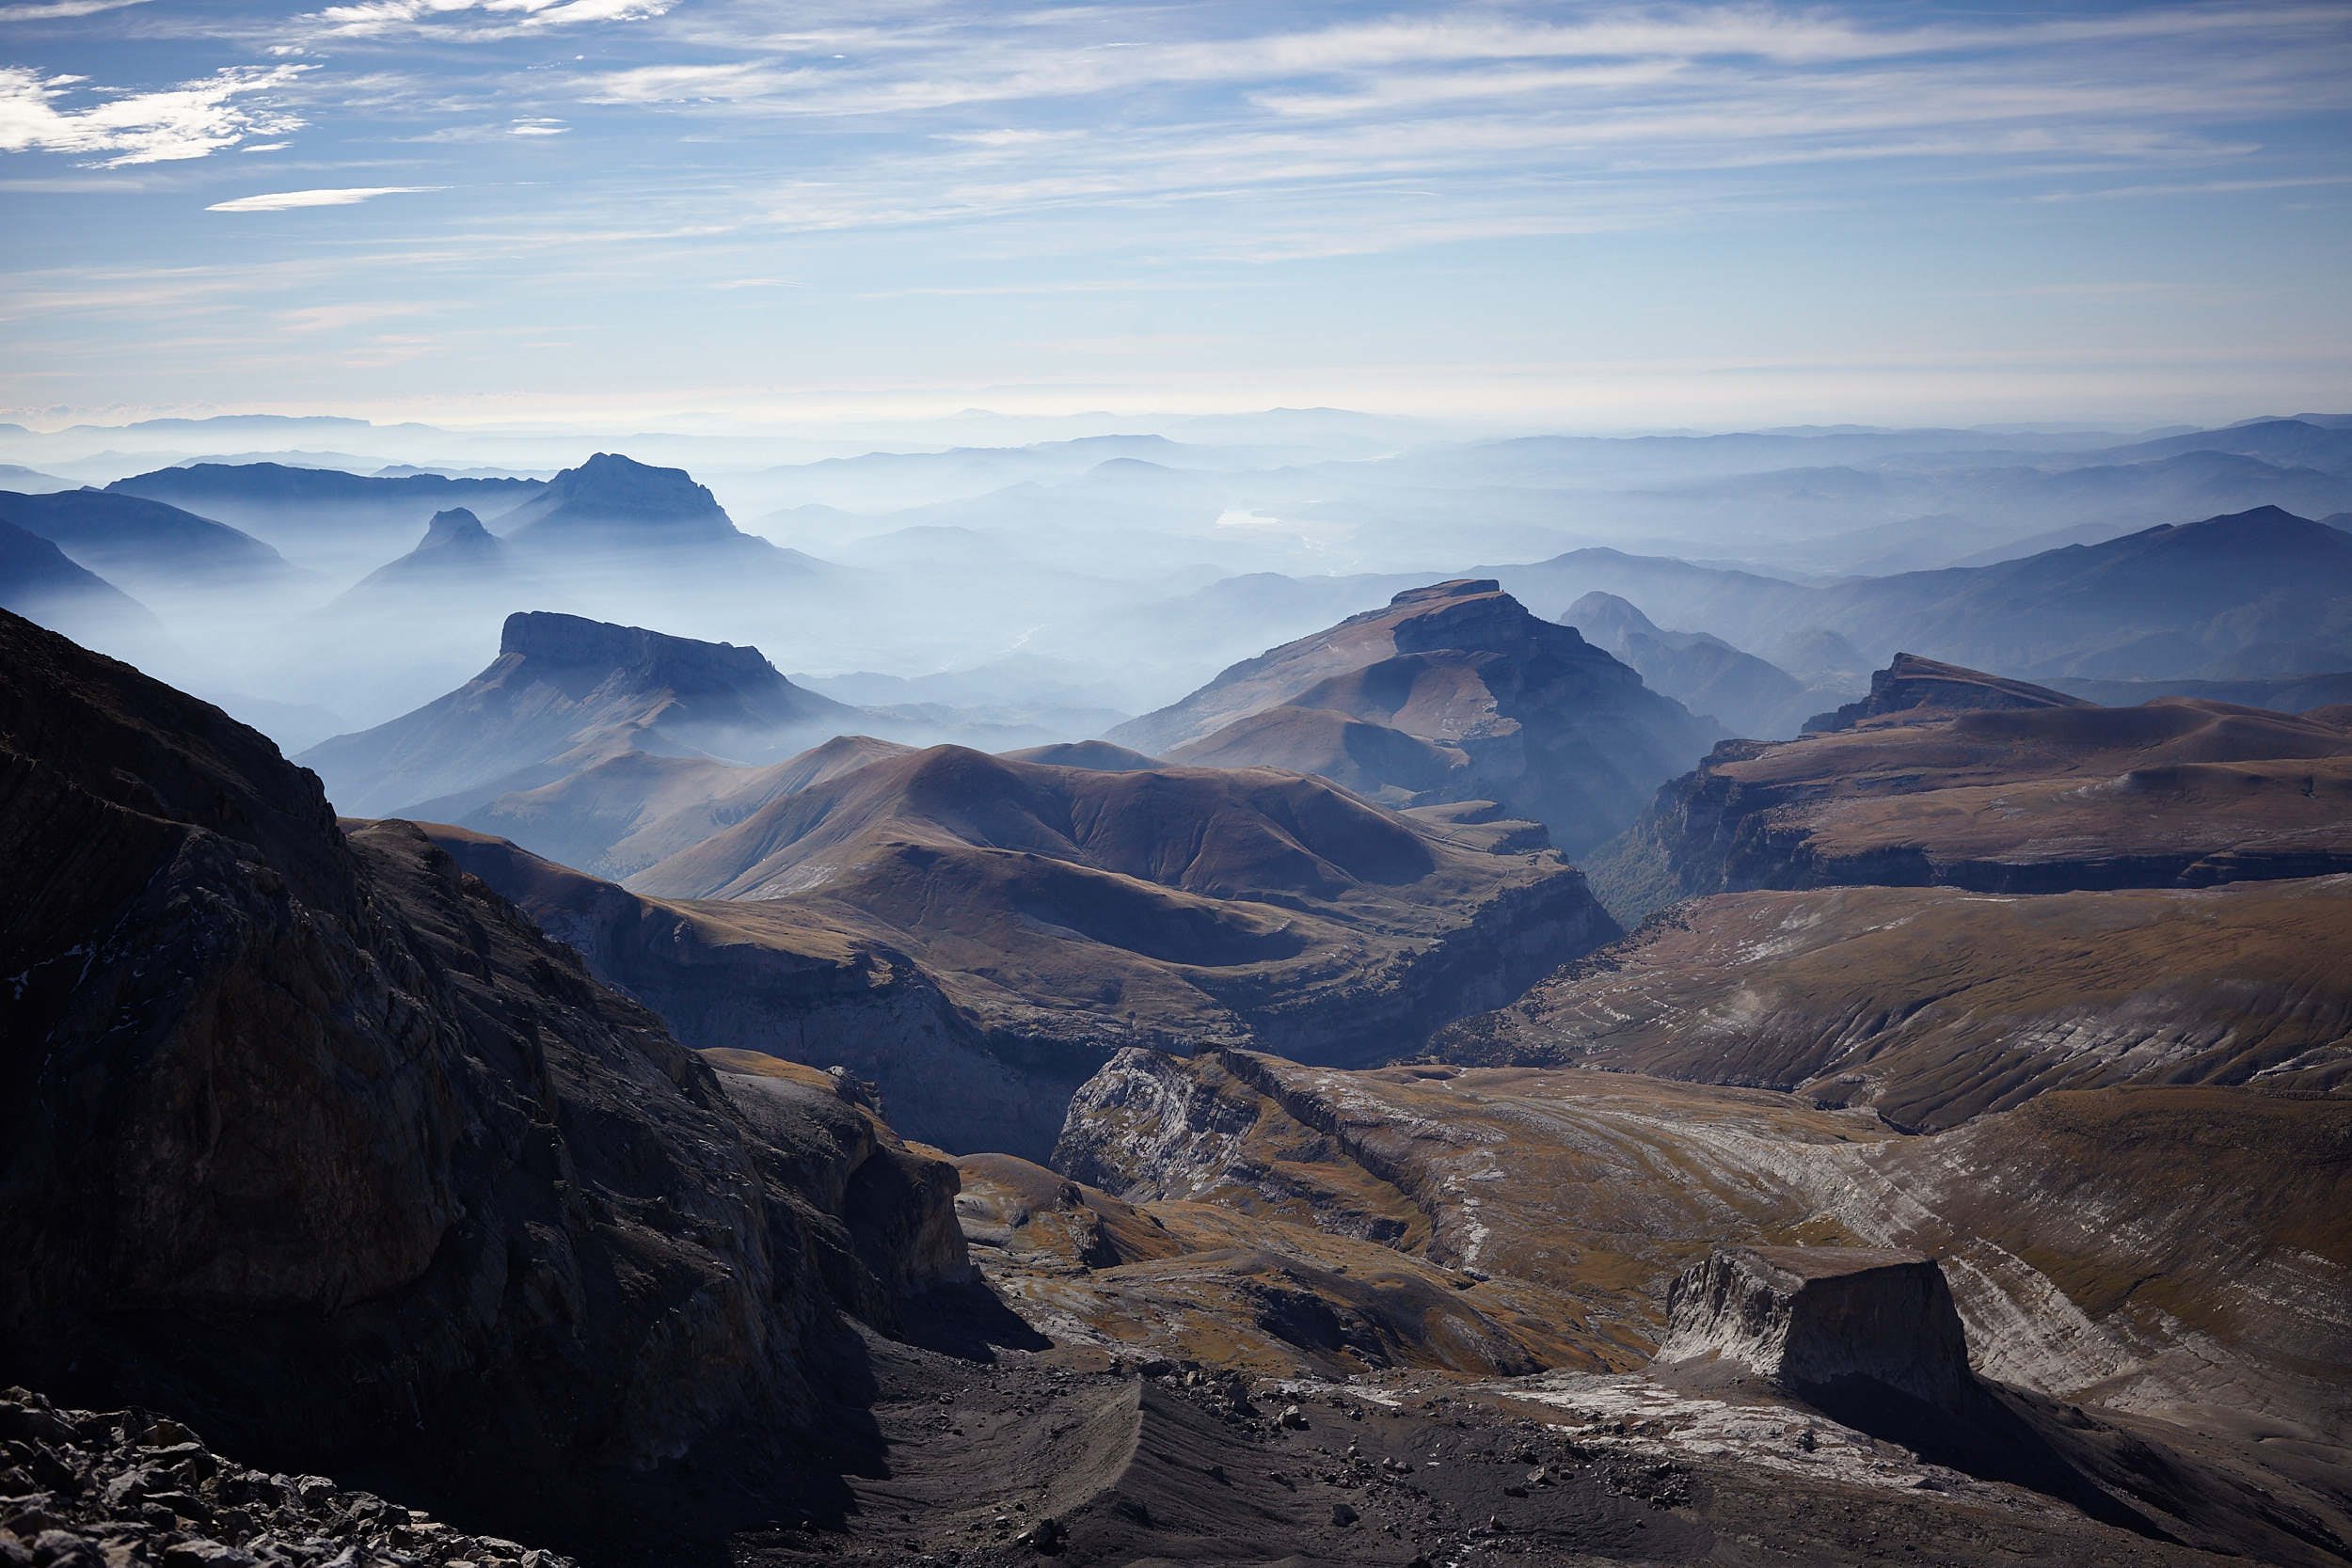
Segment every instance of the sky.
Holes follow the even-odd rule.
[[[2352,4],[1318,5],[1211,0],[1076,6],[819,0],[0,0],[0,418],[40,427],[167,413],[322,412],[458,424],[622,420],[752,429],[979,407],[1021,414],[1336,405],[1518,426],[1603,430],[1845,421],[2196,420],[2352,406]]]

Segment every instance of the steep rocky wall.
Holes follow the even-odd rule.
[[[969,1277],[951,1227],[952,1170],[902,1150],[853,1159],[748,1119],[703,1062],[404,823],[339,833],[314,779],[215,711],[12,618],[0,620],[0,836],[29,895],[0,910],[0,1376],[183,1415],[260,1459],[386,1467],[501,1511],[594,1497],[599,1475],[640,1473],[744,1420],[786,1431],[815,1409],[812,1349],[838,1305],[887,1320],[910,1293]]]
[[[1668,1293],[1668,1330],[1657,1354],[1661,1363],[1707,1356],[1735,1362],[1801,1391],[1860,1380],[1879,1384],[1930,1402],[1946,1401],[1966,1386],[1971,1375],[1962,1323],[1939,1264],[1924,1254],[1871,1247],[1719,1247],[1677,1276]]]

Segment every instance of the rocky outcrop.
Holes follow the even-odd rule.
[[[183,1424],[139,1410],[93,1411],[60,1408],[25,1388],[0,1391],[0,1563],[93,1568],[102,1563],[162,1564],[164,1568],[253,1568],[257,1563],[406,1562],[438,1568],[572,1568],[571,1559],[494,1536],[466,1533],[418,1511],[319,1476],[257,1470],[216,1453]]]
[[[1661,1363],[1708,1357],[1735,1362],[1795,1390],[1832,1388],[1857,1381],[1877,1384],[1931,1403],[1947,1401],[1968,1386],[1971,1378],[1963,1329],[1939,1263],[1924,1254],[1883,1248],[1741,1246],[1718,1248],[1677,1276],[1667,1295],[1668,1329],[1657,1355]]]
[[[1863,699],[1809,719],[1803,727],[1806,733],[1829,733],[1851,728],[1867,721],[1899,714],[1937,713],[2091,706],[2095,705],[2061,691],[1898,652],[1886,668],[1872,673],[1870,690]]]
[[[813,1358],[838,1308],[887,1326],[913,1292],[965,1277],[958,1248],[941,1243],[953,1177],[912,1156],[811,1136],[755,1114],[647,1011],[591,979],[575,958],[405,823],[340,831],[315,780],[222,713],[8,616],[0,620],[0,842],[16,889],[0,921],[0,1376],[172,1412],[263,1463],[378,1467],[495,1517],[596,1505],[604,1477],[642,1475],[740,1421],[781,1433],[811,1417],[826,1379]]]

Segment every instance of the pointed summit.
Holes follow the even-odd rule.
[[[419,553],[429,551],[463,551],[475,552],[496,548],[496,541],[470,509],[459,507],[437,512],[430,520],[425,537],[417,547]]]
[[[445,508],[432,516],[423,538],[409,552],[374,570],[337,601],[343,607],[387,601],[405,591],[427,591],[439,595],[455,594],[478,607],[503,609],[524,594],[531,577],[515,560],[509,547],[486,530],[470,508]]]

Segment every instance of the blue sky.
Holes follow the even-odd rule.
[[[1323,404],[1593,429],[1848,420],[2202,419],[2352,404],[2352,4],[2130,6],[997,5],[746,0],[367,0],[324,7],[208,0],[0,0],[0,416],[38,423],[157,412],[318,411],[458,421],[720,419],[750,424],[950,410],[1204,409]]]

